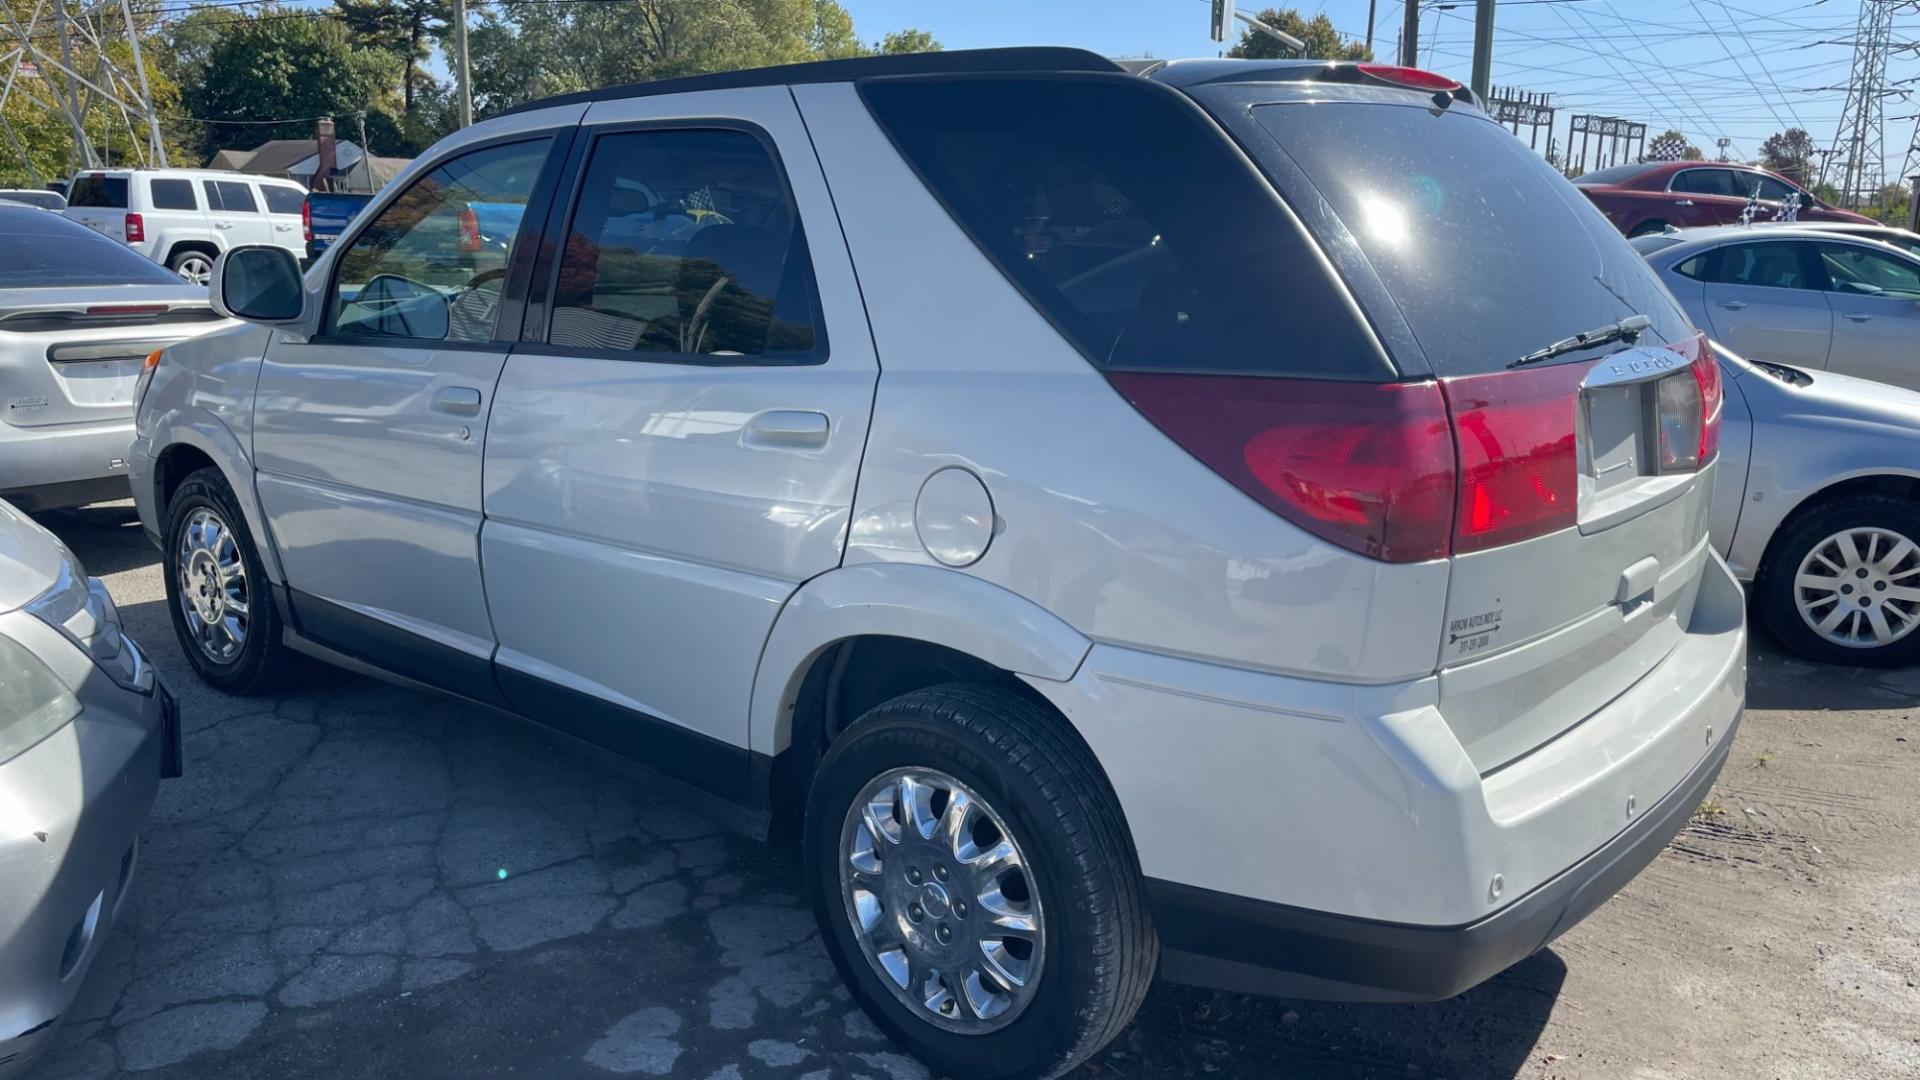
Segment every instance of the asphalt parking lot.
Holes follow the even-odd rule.
[[[110,587],[127,621],[183,701],[188,776],[165,785],[146,831],[134,897],[35,1080],[73,1080],[133,1073],[152,1078],[424,1078],[664,1076],[719,1080],[925,1077],[856,1013],[819,946],[792,855],[728,833],[617,768],[530,725],[321,667],[278,699],[235,699],[208,691],[190,675],[168,625],[157,558],[126,504],[42,516]],[[1429,1007],[1355,1006],[1254,999],[1157,986],[1132,1028],[1082,1076],[1312,1078],[1920,1078],[1920,673],[1827,668],[1788,659],[1763,641],[1755,646],[1749,713],[1712,800],[1645,875],[1552,948],[1459,999]]]

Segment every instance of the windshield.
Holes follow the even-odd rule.
[[[1261,141],[1255,153],[1285,153],[1312,184],[1314,191],[1282,191],[1297,203],[1316,194],[1325,199],[1377,273],[1437,374],[1449,376],[1496,371],[1559,340],[1639,314],[1651,320],[1641,345],[1682,341],[1694,331],[1647,265],[1589,202],[1527,146],[1479,114],[1462,109],[1437,113],[1423,102],[1417,105],[1319,101],[1257,106],[1251,115],[1279,147]],[[1328,247],[1345,241],[1339,236],[1321,236]]]
[[[80,286],[138,284],[181,285],[181,278],[121,244],[56,215],[29,208],[0,208],[0,288],[54,288]]]

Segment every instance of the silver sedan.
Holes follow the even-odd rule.
[[[1836,374],[1742,359],[1716,344],[1725,379],[1721,458],[1712,505],[1712,540],[1740,579],[1749,582],[1760,615],[1779,639],[1795,653],[1825,662],[1879,666],[1905,665],[1920,660],[1920,394]]]
[[[174,702],[135,644],[122,631],[117,611],[98,579],[89,579],[64,545],[5,501],[0,501],[0,1080],[21,1075],[69,1007],[123,904],[137,861],[137,837],[163,777],[180,775],[179,726]]]
[[[1681,302],[1696,325],[1743,356],[1814,370],[1830,370],[1920,390],[1920,258],[1901,247],[1816,226],[1781,225],[1764,227],[1731,226],[1653,234],[1631,241]]]

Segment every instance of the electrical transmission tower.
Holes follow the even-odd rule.
[[[1847,97],[1831,153],[1841,205],[1855,208],[1866,207],[1881,200],[1885,177],[1884,99],[1891,93],[1887,83],[1887,66],[1891,45],[1893,18],[1896,9],[1912,6],[1912,0],[1861,0]],[[1827,173],[1827,165],[1823,163],[1823,178]]]
[[[129,0],[32,0],[0,5],[0,108],[15,98],[64,119],[73,136],[72,165],[90,168],[108,163],[103,149],[113,143],[112,118],[116,113],[132,158],[142,165],[165,166],[166,160],[159,115],[155,110],[143,60],[139,29]],[[0,110],[0,132],[5,148],[18,155],[30,171],[33,167],[4,112]],[[109,117],[100,128],[100,145],[88,129],[89,117]],[[132,63],[125,68],[115,59],[123,36]]]

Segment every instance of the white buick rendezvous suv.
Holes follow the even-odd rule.
[[[274,248],[230,250],[213,276],[213,303],[248,325],[168,348],[142,388],[132,470],[143,522],[163,551],[175,629],[200,676],[229,692],[260,691],[301,652],[520,713],[646,763],[756,832],[798,835],[824,942],[855,996],[881,1027],[945,1075],[1055,1077],[1124,1028],[1155,977],[1304,997],[1417,1002],[1455,995],[1546,945],[1628,881],[1686,821],[1722,765],[1745,699],[1743,598],[1706,535],[1722,386],[1700,334],[1597,210],[1446,78],[1379,65],[1195,60],[1129,73],[1087,52],[1035,49],[852,60],[611,88],[538,102],[458,132],[415,161],[304,277]]]

